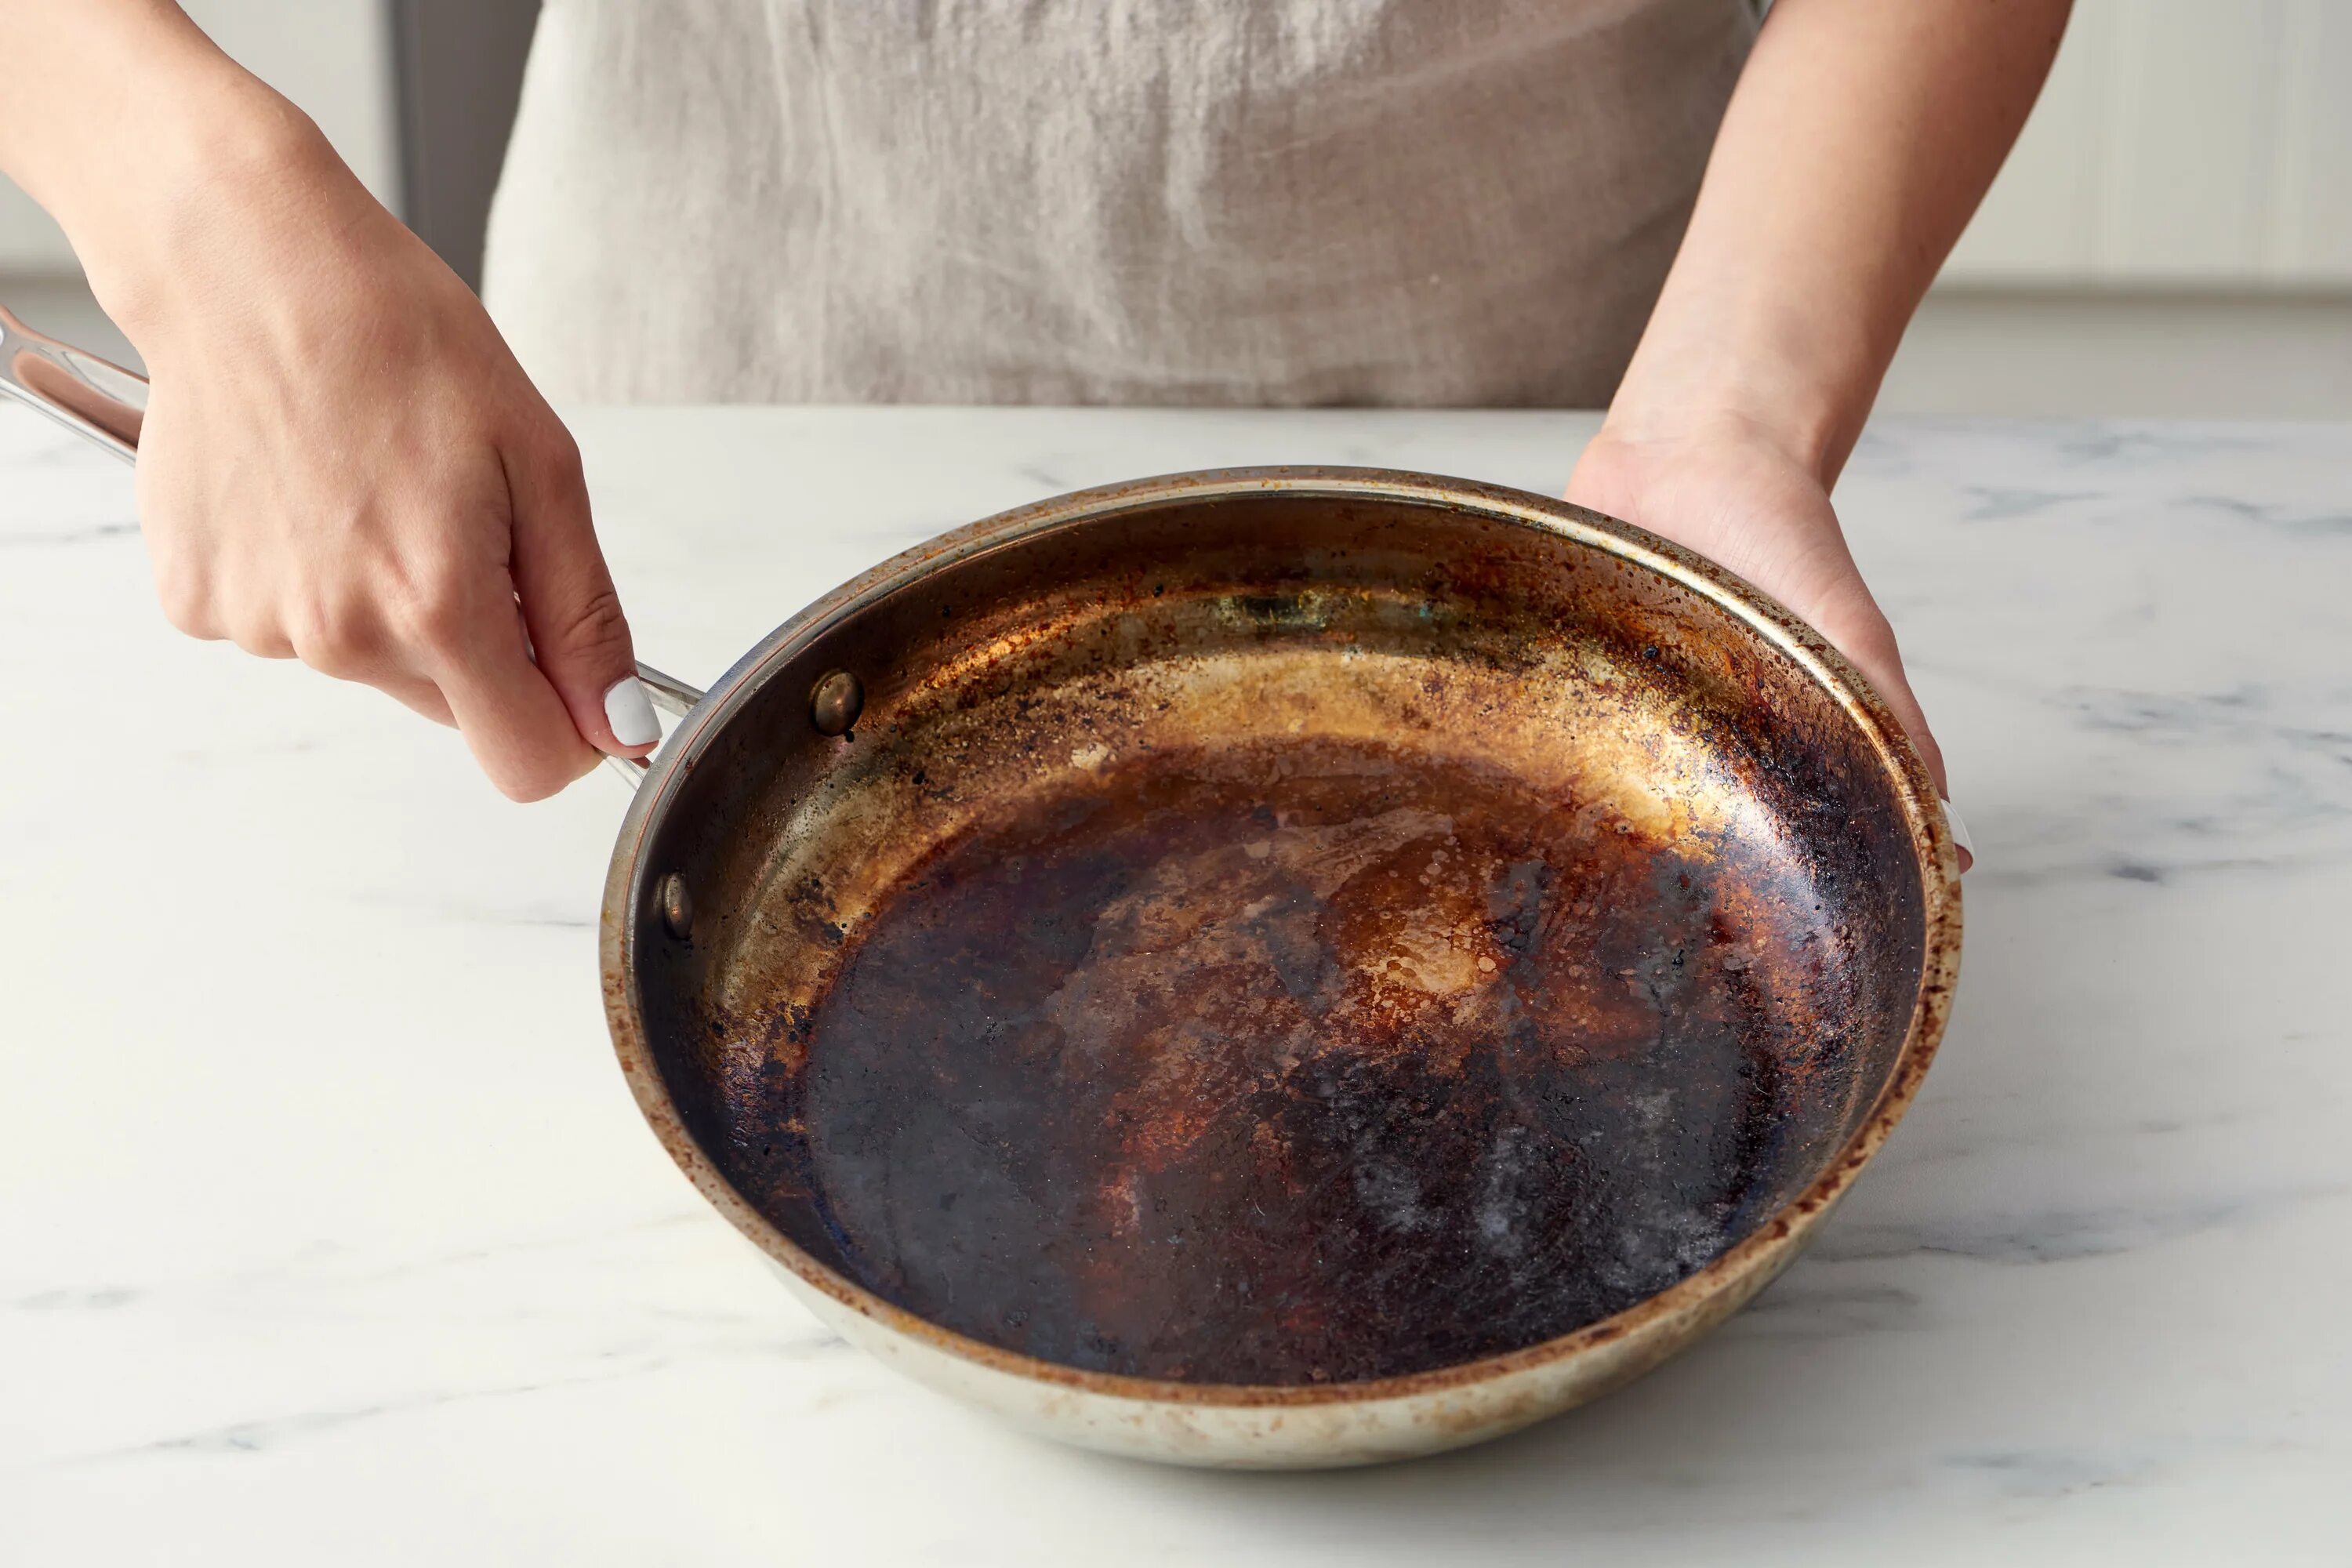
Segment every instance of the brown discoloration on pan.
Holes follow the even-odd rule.
[[[1423,1447],[1507,1428],[1634,1373],[1746,1300],[1801,1241],[1907,1104],[1940,1030],[1958,943],[1953,856],[1916,760],[1857,678],[1777,606],[1639,531],[1526,495],[1400,475],[1274,472],[1182,477],[1050,502],[924,546],[811,607],[722,681],[655,770],[616,851],[605,931],[607,1000],[623,1063],[655,1129],[707,1196],[798,1279],[877,1332],[1030,1386],[1134,1402],[1171,1445],[1207,1442],[1211,1414],[1355,1404],[1433,1427]],[[809,682],[832,668],[856,672],[867,695],[852,735],[824,738],[807,721]],[[648,900],[673,869],[694,894],[693,942],[665,933]],[[1350,1458],[1346,1432],[1320,1415],[1313,1440]]]

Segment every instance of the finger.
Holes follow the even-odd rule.
[[[436,686],[410,668],[414,651],[403,648],[388,624],[384,605],[346,584],[340,592],[317,590],[296,596],[283,616],[289,652],[314,670],[335,679],[370,686],[391,696],[422,716],[445,726],[456,723],[446,700]]]
[[[1955,844],[1959,868],[1964,875],[1973,865],[1972,843],[1969,828],[1958,809],[1948,798],[1944,802],[1948,830]]]
[[[427,680],[384,676],[370,679],[367,683],[392,697],[419,715],[444,726],[456,727],[457,721],[446,699],[436,686]]]
[[[157,602],[168,624],[182,634],[199,640],[224,641],[227,634],[220,620],[211,573],[187,552],[166,547],[161,527],[148,531],[151,575]]]
[[[1897,658],[1886,675],[1864,670],[1905,729],[1929,772],[1947,813],[1961,870],[1966,873],[1974,862],[1966,826],[1950,802],[1950,792],[1944,760],[1921,709],[1909,686]]]
[[[1939,795],[1948,795],[1948,787],[1943,758],[1922,710],[1909,686],[1898,658],[1878,669],[1864,670],[1902,726],[1927,767]]]
[[[519,802],[549,797],[595,766],[599,753],[582,740],[563,702],[530,657],[521,618],[509,584],[502,576],[479,585],[459,610],[449,612],[423,640],[429,661],[425,671],[440,692],[479,765],[502,792]]]
[[[592,524],[589,501],[575,445],[558,426],[507,459],[514,509],[511,569],[538,667],[562,701],[580,736],[601,752],[622,756],[643,756],[659,740],[659,726],[646,693],[636,679],[629,628]]]
[[[274,572],[268,563],[221,555],[211,563],[208,577],[212,605],[210,618],[217,629],[236,647],[250,656],[272,659],[294,658],[298,651],[289,621],[279,605]]]
[[[1965,826],[1957,812],[1949,809],[1950,793],[1944,759],[1922,708],[1911,688],[1893,629],[1872,603],[1864,611],[1848,612],[1860,628],[1840,638],[1840,649],[1870,683],[1896,719],[1929,772],[1953,831],[1960,869],[1965,873],[1974,862]]]
[[[215,641],[225,640],[226,634],[216,617],[208,590],[199,582],[185,578],[167,577],[159,571],[156,582],[157,600],[168,624],[183,635],[199,640]]]
[[[289,659],[298,657],[293,642],[282,626],[274,617],[265,616],[230,620],[227,639],[242,651],[251,656],[269,659]]]

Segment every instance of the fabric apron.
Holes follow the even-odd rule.
[[[1756,25],[1746,0],[547,0],[489,228],[484,297],[530,374],[556,399],[611,402],[875,402],[1599,406],[1629,359],[1685,224],[1707,152]]]

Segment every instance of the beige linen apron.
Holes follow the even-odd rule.
[[[1745,0],[548,0],[492,217],[485,298],[528,369],[552,397],[583,401],[1601,405],[1612,391],[1663,280],[1755,22]]]

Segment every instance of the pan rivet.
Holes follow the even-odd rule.
[[[811,690],[811,717],[816,730],[829,736],[845,734],[855,723],[862,709],[863,694],[859,680],[848,671],[836,669],[820,677]]]
[[[689,937],[692,921],[691,900],[682,876],[674,872],[662,878],[657,889],[657,904],[664,924],[672,935],[683,941]]]

